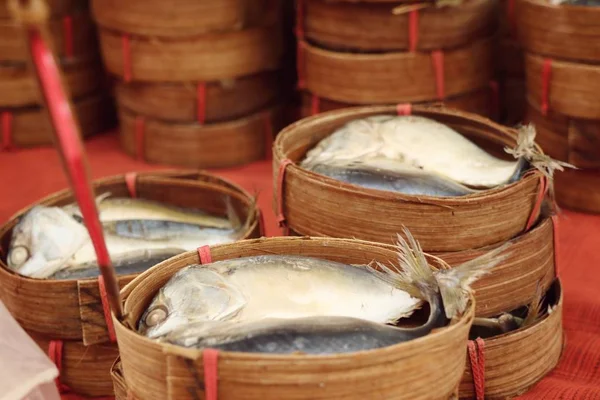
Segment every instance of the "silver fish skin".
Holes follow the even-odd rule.
[[[554,5],[568,5],[581,6],[596,7],[600,6],[600,1],[598,0],[550,0],[550,3]]]

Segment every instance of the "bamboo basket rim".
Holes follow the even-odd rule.
[[[418,196],[380,190],[371,189],[349,184],[308,170],[298,165],[297,161],[293,161],[287,168],[309,179],[316,180],[321,186],[331,187],[356,194],[362,194],[366,197],[432,204],[449,205],[460,204],[500,196],[503,192],[516,189],[529,179],[540,179],[542,173],[535,169],[531,169],[515,182],[464,196],[454,197],[439,197],[423,195]],[[377,115],[397,115],[397,109],[393,106],[359,106],[336,110],[328,111],[302,119],[284,128],[278,135],[274,143],[273,150],[279,160],[284,160],[288,159],[286,152],[282,143],[289,132],[308,125],[324,124],[339,117],[345,117],[360,111],[360,118]],[[485,117],[439,106],[415,105],[412,109],[412,115],[431,117],[431,115],[448,115],[490,126],[499,131],[516,132],[511,128],[502,126]],[[535,144],[535,149],[543,155],[543,151],[539,145]]]
[[[350,353],[317,355],[310,354],[292,355],[263,353],[250,353],[226,351],[219,351],[220,358],[235,361],[247,361],[254,360],[258,357],[270,361],[295,361],[299,359],[321,361],[332,361],[362,355],[371,355],[376,352],[383,354],[395,352],[406,346],[418,345],[445,333],[454,331],[466,324],[471,324],[474,318],[475,300],[473,294],[469,292],[469,300],[467,308],[463,314],[454,321],[450,321],[447,326],[435,330],[424,336],[404,342],[382,348],[358,351]],[[186,252],[158,264],[139,275],[121,289],[120,293],[124,309],[124,321],[118,320],[111,311],[111,315],[115,324],[120,326],[121,334],[132,335],[146,345],[161,346],[164,353],[176,354],[195,359],[200,358],[203,353],[203,349],[194,349],[156,341],[139,334],[135,329],[131,327],[127,319],[130,315],[129,307],[131,296],[135,295],[140,282],[151,278],[155,271],[174,261],[197,255],[197,252]],[[307,241],[320,241],[327,243],[324,248],[334,243],[355,243],[394,250],[394,246],[362,240],[324,237],[274,237],[270,238],[247,239],[236,243],[246,244],[261,243],[272,241],[295,243],[303,243]],[[444,268],[449,268],[446,262],[435,256],[426,253],[426,257],[430,258]],[[210,246],[211,252],[216,249],[232,245]]]

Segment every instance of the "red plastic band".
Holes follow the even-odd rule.
[[[211,253],[210,251],[210,247],[206,245],[198,248],[197,250],[199,257],[200,263],[203,264],[210,264],[212,261]]]
[[[410,11],[408,24],[409,28],[409,51],[412,52],[416,51],[418,42],[419,24],[419,18],[418,9]]]
[[[478,338],[474,341],[468,341],[468,354],[470,361],[474,385],[475,387],[476,400],[484,400],[485,394],[485,343],[483,339]]]
[[[2,150],[10,150],[12,147],[12,122],[13,116],[10,111],[3,111],[1,115],[2,137]]]
[[[560,237],[559,234],[559,216],[555,215],[553,216],[552,217],[553,231],[554,251],[554,255],[555,277],[559,277],[559,265],[558,261]]]
[[[123,69],[123,78],[126,83],[131,82],[132,78],[131,56],[130,41],[130,36],[127,34],[122,34],[122,47]]]
[[[489,84],[491,92],[491,97],[490,101],[491,105],[491,114],[494,120],[499,120],[500,110],[499,87],[498,82],[492,80]]]
[[[396,107],[397,115],[401,116],[405,116],[413,114],[412,113],[412,106],[410,103],[407,103],[403,104],[398,104]]]
[[[444,54],[442,50],[437,50],[432,52],[432,59],[435,77],[436,91],[437,96],[438,100],[444,100],[445,96],[445,87],[444,64]]]
[[[60,380],[60,376],[62,373],[63,344],[62,340],[50,340],[48,350],[48,355],[50,359],[55,365],[59,372],[59,376],[55,380],[56,385],[58,390],[60,394],[68,393],[71,389],[66,385],[62,384]]]
[[[145,145],[144,141],[145,131],[145,121],[143,117],[137,116],[134,123],[135,125],[134,129],[136,149],[136,156],[138,160],[143,161],[145,153],[144,149]]]
[[[296,39],[299,41],[303,40],[305,36],[304,23],[304,0],[297,0],[296,3]]]
[[[543,63],[542,74],[542,112],[545,117],[548,113],[549,107],[549,96],[550,84],[552,69],[552,59],[544,59]]]
[[[202,83],[198,83],[197,88],[197,122],[201,124],[205,124],[206,110],[206,85],[203,81]]]
[[[203,352],[204,382],[205,386],[205,400],[218,400],[218,358],[219,354],[218,350],[210,349],[205,349]]]
[[[303,90],[306,86],[304,65],[304,42],[300,40],[297,43],[297,68],[298,80],[297,84],[299,89]]]
[[[125,182],[129,193],[131,198],[135,198],[137,197],[136,184],[137,178],[137,174],[136,172],[132,172],[130,173],[126,173],[125,176]]]
[[[542,205],[544,197],[546,194],[548,188],[547,179],[543,174],[540,179],[539,188],[536,198],[536,201],[532,210],[532,212],[527,222],[525,230],[528,231],[532,227],[536,220]]]
[[[320,111],[320,99],[317,95],[313,94],[311,96],[311,115],[315,115],[319,113]]]
[[[507,18],[510,28],[510,33],[513,38],[516,38],[516,29],[515,8],[515,1],[513,0],[508,0],[507,3],[507,8],[506,10],[507,14]]]
[[[98,282],[101,301],[105,320],[110,341],[114,343],[116,340],[116,336],[111,314],[110,305],[107,294],[104,279],[104,278],[101,274],[98,278]]]
[[[73,57],[74,53],[73,29],[73,21],[71,16],[65,16],[63,19],[63,25],[64,47],[65,56],[69,58]]]
[[[279,227],[287,229],[286,224],[286,219],[284,215],[283,206],[283,184],[287,166],[288,166],[294,163],[289,159],[285,159],[280,162],[278,173],[277,188],[277,199],[278,205],[277,220]]]

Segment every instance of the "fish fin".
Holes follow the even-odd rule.
[[[259,193],[257,190],[251,197],[247,209],[247,214],[246,219],[239,234],[241,238],[246,233],[254,221],[255,217],[258,217],[260,212],[261,212],[258,206],[258,199]]]
[[[522,324],[522,327],[528,326],[534,323],[539,317],[541,313],[543,300],[544,299],[544,295],[542,287],[541,282],[538,282],[535,295],[528,307],[528,311],[526,316]]]
[[[237,213],[232,203],[231,197],[226,195],[224,200],[225,204],[227,217],[231,224],[234,230],[238,230],[241,228],[242,224],[238,214]]]

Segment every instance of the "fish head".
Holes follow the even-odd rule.
[[[243,294],[222,275],[218,271],[207,266],[193,265],[181,270],[173,276],[165,286],[161,288],[140,320],[138,332],[150,338],[159,338],[168,335],[177,335],[177,332],[183,332],[190,324],[208,323],[227,320],[236,314],[245,305],[246,301]]]
[[[57,207],[36,206],[21,218],[13,230],[7,260],[8,267],[23,275],[38,278],[44,278],[51,275],[63,266],[69,257],[74,254],[88,237],[85,228],[61,209]]]

